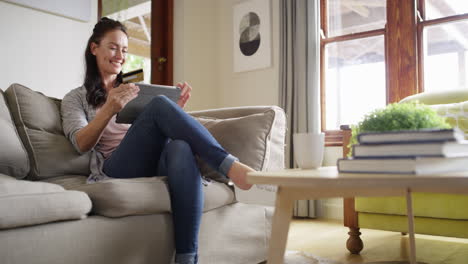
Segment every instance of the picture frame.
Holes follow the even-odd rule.
[[[37,10],[71,19],[76,20],[83,22],[87,22],[91,21],[91,7],[92,5],[91,0],[62,0],[58,1],[54,0],[43,0],[39,1],[35,0],[3,0],[6,2],[17,5]]]
[[[247,0],[234,5],[233,10],[233,68],[234,72],[242,72],[271,67],[271,19],[270,0]]]

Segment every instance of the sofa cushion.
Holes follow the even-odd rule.
[[[414,220],[415,233],[420,234],[425,234],[434,236],[445,236],[459,238],[468,238],[468,221],[464,220],[458,220],[442,218],[422,217],[415,217]],[[396,215],[391,215],[367,213],[359,213],[358,218],[358,222],[361,229],[365,228],[399,232],[408,232],[408,219],[406,216]],[[466,263],[466,261],[455,261],[451,263]],[[468,259],[465,252],[465,256],[464,260]],[[455,246],[457,243],[447,245]]]
[[[430,107],[434,109],[440,115],[446,118],[447,121],[451,126],[460,128],[465,134],[465,138],[468,139],[468,101],[463,102],[448,104],[430,105]]]
[[[46,181],[60,185],[69,190],[79,190],[87,193],[91,199],[93,204],[92,212],[96,214],[111,217],[119,217],[131,215],[143,215],[159,213],[167,213],[171,211],[170,200],[168,190],[166,184],[165,177],[154,177],[123,179],[112,179],[90,184],[86,184],[86,176],[65,176],[48,179]],[[204,212],[218,208],[235,202],[234,192],[224,184],[216,182],[212,182],[203,188],[205,196]]]
[[[25,194],[0,196],[0,212],[2,212],[0,219],[0,229],[12,228],[17,227],[41,224],[57,221],[81,219],[85,218],[91,207],[91,202],[85,193],[77,191],[63,191],[61,192],[53,192],[41,193]]]
[[[29,160],[25,149],[19,137],[12,119],[4,96],[4,92],[0,89],[0,125],[1,131],[0,144],[1,148],[0,155],[0,173],[4,173],[15,177],[19,179],[26,177],[29,171]]]
[[[413,193],[413,203],[414,215],[417,217],[425,217],[464,220],[468,220],[468,211],[461,208],[465,208],[468,203],[468,195],[433,193]],[[405,197],[373,197],[371,198],[356,198],[356,211],[360,212],[373,213],[396,215],[406,215],[406,201]]]
[[[85,218],[91,209],[91,202],[89,198],[85,193],[77,191],[67,191],[62,187],[56,184],[41,182],[34,182],[19,180],[0,174],[0,229],[4,229],[17,227],[34,225],[57,221],[79,219]]]
[[[447,89],[442,89],[439,91],[433,91],[420,93],[405,97],[399,102],[401,103],[406,102],[419,101],[419,102],[427,105],[431,105],[450,104],[455,102],[459,102],[468,101],[468,89],[455,89],[449,88]]]
[[[273,126],[275,115],[274,111],[265,111],[267,112],[240,117],[223,119],[207,117],[196,117],[197,120],[208,129],[208,130],[226,151],[237,157],[242,162],[256,170],[265,170],[267,156],[271,131]],[[228,179],[212,169],[204,162],[198,158],[199,166],[202,174],[206,177],[214,179],[218,181],[226,182]]]
[[[69,174],[89,175],[89,166],[90,154],[81,155],[76,152],[68,139],[64,136],[61,123],[60,110],[60,100],[48,97],[40,93],[18,84],[13,84],[5,92],[15,124],[29,155],[31,169],[29,175],[31,179],[42,179]]]
[[[60,185],[43,182],[33,182],[29,181],[17,180],[16,179],[6,175],[0,174],[0,196],[17,195],[35,193],[60,192],[65,191],[65,189]]]

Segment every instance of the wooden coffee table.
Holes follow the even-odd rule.
[[[410,242],[410,264],[416,264],[416,256],[414,232],[414,219],[412,205],[412,192],[432,192],[468,194],[468,172],[430,175],[365,174],[339,173],[336,167],[323,167],[318,169],[310,170],[293,169],[278,171],[249,173],[247,179],[250,184],[268,184],[278,186],[274,217],[268,255],[268,264],[277,264],[283,262],[289,227],[292,216],[294,201],[298,200],[334,197],[393,196],[405,195],[407,199],[408,230]]]

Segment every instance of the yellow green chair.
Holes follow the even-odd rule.
[[[406,215],[406,201],[404,197],[394,197],[358,198],[345,198],[344,203],[344,225],[350,228],[347,249],[354,254],[358,254],[364,248],[360,235],[360,228],[364,228],[399,232],[406,233],[408,227]],[[463,238],[468,238],[468,195],[428,193],[414,193],[413,198],[415,221],[415,233],[423,234]],[[418,101],[431,106],[441,115],[447,117],[447,121],[452,125],[461,128],[465,133],[466,138],[468,134],[468,89],[441,92],[421,93],[405,98],[400,102]],[[350,136],[350,129],[344,131],[344,139],[343,150],[345,157],[349,150],[346,146]]]

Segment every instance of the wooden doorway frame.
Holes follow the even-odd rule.
[[[174,65],[173,54],[173,38],[174,0],[152,0],[151,3],[151,83],[167,85],[173,85],[173,69]],[[102,16],[102,0],[98,0],[98,21]]]

